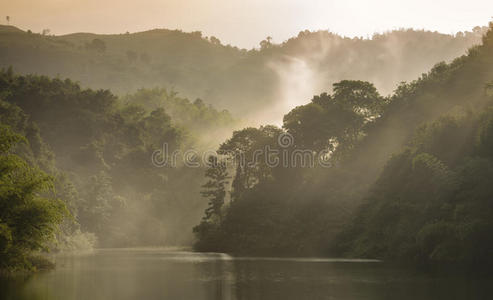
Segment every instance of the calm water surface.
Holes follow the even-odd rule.
[[[492,299],[493,289],[493,282],[485,280],[461,279],[453,279],[441,277],[433,277],[388,267],[379,262],[359,260],[313,259],[249,258],[236,258],[223,254],[206,254],[160,249],[106,249],[78,255],[55,255],[57,266],[56,270],[27,277],[7,278],[0,279],[0,299],[53,300],[86,299],[90,300],[107,299],[129,300],[178,299],[190,300],[211,299],[217,300],[224,299],[238,300],[249,299],[404,299]]]

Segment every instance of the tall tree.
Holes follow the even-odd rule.
[[[226,195],[226,186],[228,183],[229,176],[227,170],[227,166],[225,161],[219,159],[215,156],[210,156],[208,162],[210,167],[206,170],[205,175],[208,180],[202,187],[201,195],[209,200],[208,206],[205,212],[205,220],[213,220],[215,217],[220,223],[222,220],[222,208],[224,204]]]

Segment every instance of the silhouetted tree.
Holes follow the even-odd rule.
[[[272,45],[272,37],[268,36],[265,40],[263,40],[259,43],[261,48],[261,50],[267,49],[272,47],[273,43]]]
[[[221,41],[217,38],[215,36],[211,36],[210,39],[209,39],[212,44],[217,45],[221,45]]]

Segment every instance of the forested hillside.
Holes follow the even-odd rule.
[[[315,96],[309,104],[297,107],[284,116],[283,129],[270,126],[239,130],[219,148],[219,154],[252,156],[254,150],[269,145],[279,151],[273,154],[280,160],[287,150],[288,157],[297,150],[307,149],[314,159],[321,150],[325,163],[303,168],[298,164],[269,168],[269,159],[257,159],[254,164],[233,164],[233,170],[218,162],[220,172],[206,172],[209,183],[202,188],[210,205],[202,222],[194,230],[198,239],[196,249],[204,251],[225,251],[235,253],[265,255],[322,255],[333,254],[358,257],[378,258],[428,264],[447,262],[473,267],[490,266],[493,249],[490,235],[493,212],[490,203],[493,196],[491,186],[491,111],[493,103],[493,27],[489,29],[480,46],[470,48],[467,54],[448,64],[440,63],[416,80],[401,84],[392,95],[383,98],[371,82],[345,80],[334,84],[332,92]],[[278,137],[290,133],[291,143],[283,145]],[[231,198],[222,192],[232,182]]]
[[[464,53],[466,49],[479,42],[484,28],[476,27],[473,31],[449,35],[433,32],[409,30],[398,30],[376,35],[370,38],[347,38],[325,31],[310,32],[304,31],[297,36],[279,44],[273,43],[270,37],[260,42],[260,49],[246,50],[223,44],[216,37],[205,37],[199,32],[186,33],[176,30],[157,29],[144,32],[109,35],[79,33],[60,36],[44,35],[21,30],[11,26],[0,26],[0,67],[12,67],[21,74],[36,74],[69,78],[78,82],[84,87],[110,89],[113,93],[121,95],[143,88],[162,87],[172,89],[190,99],[201,98],[221,109],[225,108],[256,123],[263,123],[277,120],[296,105],[304,104],[307,98],[327,90],[333,83],[345,79],[370,81],[385,95],[391,92],[399,82],[414,79],[440,61],[448,61]]]
[[[160,167],[153,164],[152,155],[166,144],[170,152],[174,150],[195,148],[199,152],[204,150],[204,142],[199,137],[233,128],[235,121],[227,111],[219,111],[199,100],[191,102],[165,90],[142,90],[120,99],[107,90],[84,89],[72,81],[33,75],[21,76],[9,69],[0,72],[0,120],[2,131],[2,187],[1,204],[3,208],[0,218],[1,234],[0,254],[21,260],[33,250],[50,248],[67,249],[91,248],[96,245],[102,247],[157,245],[188,245],[192,239],[190,229],[199,217],[206,204],[197,196],[203,180],[201,168],[184,168],[179,160],[175,167]],[[25,226],[30,221],[40,234],[30,236],[32,243],[26,245],[21,230],[33,230]],[[40,207],[27,207],[20,224],[19,213],[23,212],[13,205],[32,205],[27,200]],[[56,231],[58,238],[56,244],[51,243],[49,238]],[[16,193],[20,204],[11,201],[11,193]],[[207,142],[217,145],[217,140],[211,137]],[[23,268],[21,263],[6,263]],[[55,230],[61,222],[61,231]],[[33,213],[27,209],[37,209]]]

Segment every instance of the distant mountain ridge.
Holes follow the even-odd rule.
[[[13,26],[0,26],[0,67],[12,66],[16,72],[23,74],[32,73],[70,78],[79,82],[83,87],[111,89],[114,93],[121,94],[132,92],[142,87],[162,87],[171,88],[190,99],[201,98],[219,108],[225,108],[243,116],[254,116],[260,122],[270,121],[274,115],[281,116],[295,106],[306,103],[312,95],[330,89],[331,84],[342,79],[357,79],[372,81],[383,94],[390,93],[399,82],[413,79],[429,69],[438,61],[448,61],[465,53],[466,49],[479,42],[486,27],[477,27],[471,32],[448,35],[435,32],[411,30],[401,30],[375,35],[370,39],[347,38],[325,31],[305,31],[281,44],[274,44],[268,38],[260,43],[261,49],[248,50],[222,44],[216,37],[204,37],[201,32],[186,33],[179,30],[156,29],[137,33],[111,34],[75,33],[61,36],[44,35],[21,30]]]

